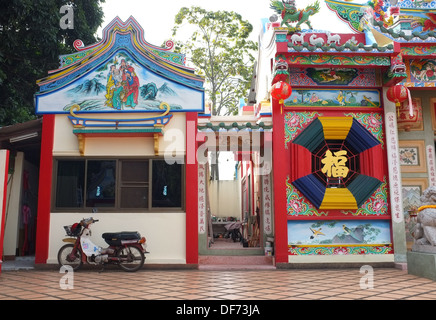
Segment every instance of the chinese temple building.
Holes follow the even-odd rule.
[[[275,234],[275,261],[277,265],[291,266],[351,263],[405,263],[407,251],[413,241],[411,235],[421,192],[434,183],[434,137],[436,96],[435,81],[435,1],[370,1],[364,4],[348,1],[325,0],[325,4],[351,29],[351,33],[334,33],[311,29],[310,18],[320,9],[318,1],[302,10],[294,1],[271,1],[271,7],[281,17],[273,16],[265,25],[264,32],[260,39],[260,55],[257,72],[256,101],[265,104],[270,102],[273,121],[273,163]],[[305,23],[309,29],[301,30]]]
[[[436,1],[394,1],[372,0],[368,2],[325,0],[300,9],[298,1],[270,1],[271,18],[263,21],[251,91],[237,116],[214,116],[205,101],[204,79],[186,65],[186,57],[173,51],[173,42],[168,42],[165,48],[152,45],[144,39],[144,30],[132,16],[125,22],[116,17],[104,30],[102,41],[88,46],[78,40],[73,44],[78,52],[60,57],[60,66],[38,82],[39,90],[35,95],[36,113],[42,117],[40,156],[38,177],[34,253],[36,265],[54,265],[65,234],[64,227],[89,217],[100,219],[93,227],[93,238],[98,245],[106,246],[100,235],[105,232],[138,231],[147,238],[148,252],[145,266],[175,265],[194,268],[209,264],[265,264],[273,268],[325,267],[362,265],[391,266],[407,264],[407,253],[413,242],[412,234],[420,196],[425,189],[436,184],[435,147],[436,117]],[[16,212],[8,212],[8,225],[4,226],[8,179],[6,174],[0,176],[5,185],[0,191],[3,214],[0,223],[0,249],[4,238],[5,255],[15,256],[18,236],[13,232],[5,237],[2,229],[16,230],[24,200],[16,199]],[[344,33],[313,29],[310,20],[316,18],[321,6],[327,6],[344,24]],[[8,151],[0,154],[5,173],[13,162],[18,175],[23,175],[20,157],[11,162]],[[0,142],[14,134],[0,128]]]
[[[39,81],[40,91],[35,95],[36,111],[43,116],[38,217],[35,260],[36,264],[57,264],[57,252],[65,234],[64,226],[77,222],[84,218],[93,217],[101,221],[93,227],[94,234],[100,235],[104,232],[129,230],[138,231],[148,239],[150,255],[146,257],[152,264],[195,264],[198,258],[190,250],[197,245],[197,163],[194,157],[184,161],[189,148],[195,148],[195,137],[198,113],[204,111],[204,99],[203,78],[196,75],[192,69],[185,66],[185,56],[170,51],[173,45],[170,41],[165,49],[145,42],[141,27],[132,16],[125,23],[116,17],[104,30],[102,41],[86,47],[79,40],[74,44],[78,52],[60,57],[61,66]],[[103,247],[107,246],[101,237],[95,236],[95,243]],[[165,159],[163,150],[171,150]]]

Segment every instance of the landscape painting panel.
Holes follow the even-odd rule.
[[[172,80],[156,74],[141,65],[126,52],[120,50],[104,63],[85,76],[58,91],[38,97],[37,113],[68,113],[73,105],[80,105],[80,112],[93,112],[160,111],[161,102],[169,103],[171,111],[203,111],[203,92],[187,87]]]
[[[324,220],[320,221],[289,221],[288,222],[288,245],[326,245],[349,244],[387,244],[391,243],[390,236],[390,228],[389,221],[377,220],[356,220],[328,221]]]

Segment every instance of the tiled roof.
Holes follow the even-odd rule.
[[[223,131],[231,132],[234,131],[236,132],[244,130],[247,131],[255,130],[256,131],[270,131],[272,128],[272,126],[268,126],[261,122],[255,125],[249,122],[245,123],[240,123],[234,122],[230,125],[226,125],[223,121],[217,125],[214,125],[210,122],[205,125],[200,125],[198,126],[198,130],[203,132],[212,131],[216,132]]]

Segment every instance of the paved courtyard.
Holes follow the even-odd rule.
[[[116,270],[106,270],[100,273],[98,269],[78,271],[74,273],[61,273],[56,270],[3,271],[0,276],[0,300],[121,300],[267,300],[436,300],[436,282],[429,279],[415,276],[397,268],[374,268],[372,282],[365,280],[369,273],[362,273],[357,269],[344,269],[266,270],[234,270],[230,271],[192,270],[149,270],[145,269],[135,273],[128,273]]]

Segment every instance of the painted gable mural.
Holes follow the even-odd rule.
[[[73,64],[55,71],[54,76],[50,76],[40,83],[40,91],[36,96],[36,109],[38,114],[49,113],[69,113],[73,106],[78,105],[80,112],[153,112],[160,111],[160,105],[167,102],[172,112],[184,112],[189,111],[204,112],[204,99],[203,80],[189,69],[184,66],[165,59],[159,53],[167,49],[153,47],[144,41],[139,42],[137,32],[142,36],[142,32],[131,17],[121,30],[119,19],[115,19],[115,28],[106,32],[107,40],[92,50],[88,49],[88,55],[84,55]]]

